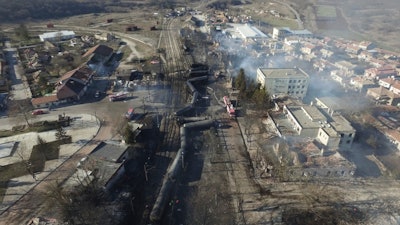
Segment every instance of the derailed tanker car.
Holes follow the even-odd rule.
[[[192,78],[186,81],[186,85],[187,85],[189,90],[192,95],[192,100],[191,98],[190,104],[179,110],[175,112],[174,113],[175,116],[182,116],[194,109],[197,100],[200,96],[199,92],[198,92],[193,83],[198,82],[203,82],[208,81],[208,76],[202,76],[200,77]]]
[[[189,70],[189,77],[193,77],[208,76],[208,75],[210,71],[208,65],[199,63],[194,63],[196,64],[192,64],[190,69]]]
[[[165,177],[161,188],[150,214],[150,220],[153,222],[159,222],[163,215],[166,205],[169,200],[172,189],[174,186],[177,178],[182,171],[184,158],[188,149],[187,144],[188,133],[192,130],[196,129],[197,130],[203,129],[207,129],[214,126],[214,120],[209,119],[207,120],[197,121],[184,124],[180,129],[181,146],[176,155],[173,162],[170,166]]]
[[[178,151],[174,160],[168,169],[158,196],[153,206],[152,210],[150,214],[150,219],[152,222],[156,222],[160,221],[162,217],[167,203],[170,197],[171,191],[175,184],[177,178],[182,171],[185,153],[187,150],[187,134],[193,129],[207,129],[214,125],[214,121],[209,119],[205,117],[192,117],[186,121],[182,120],[186,122],[190,121],[189,123],[185,123],[180,129],[180,135],[181,145]],[[189,72],[190,75],[193,71],[197,71],[195,75],[202,75],[200,76],[196,76],[186,81],[186,84],[190,93],[192,94],[192,98],[190,104],[179,110],[174,113],[174,115],[179,117],[184,115],[190,111],[195,107],[197,100],[200,96],[200,92],[196,89],[195,84],[203,83],[208,81],[208,66],[203,64],[193,64],[192,68]]]

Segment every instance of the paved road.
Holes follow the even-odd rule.
[[[31,120],[46,120],[49,118],[56,118],[60,114],[73,115],[77,113],[90,115],[90,117],[97,117],[101,121],[102,125],[97,135],[95,133],[91,134],[96,136],[89,142],[58,167],[53,172],[46,176],[38,175],[42,180],[37,184],[33,184],[32,176],[27,185],[35,186],[27,194],[23,195],[19,201],[0,216],[0,224],[23,224],[32,217],[40,215],[43,210],[45,200],[39,195],[45,190],[47,185],[55,180],[64,180],[71,175],[80,159],[91,152],[97,145],[100,141],[114,139],[120,139],[119,133],[120,129],[119,124],[123,123],[125,119],[123,116],[129,107],[134,107],[138,114],[151,111],[156,112],[162,112],[167,108],[162,100],[166,96],[167,90],[147,88],[143,88],[143,90],[138,90],[131,93],[132,97],[120,102],[110,102],[103,92],[101,98],[95,98],[91,94],[82,100],[86,104],[72,104],[57,108],[44,115],[39,115]],[[0,120],[0,129],[10,129],[15,123],[15,118],[4,118]]]
[[[21,100],[28,99],[32,97],[32,94],[29,88],[29,86],[26,80],[23,75],[23,69],[19,62],[17,50],[16,48],[11,48],[11,44],[8,42],[5,43],[6,48],[4,49],[5,57],[6,60],[9,66],[9,73],[12,84],[11,88],[12,88],[10,96],[11,101],[12,100]]]
[[[43,172],[38,173],[34,176],[30,175],[14,178],[9,182],[9,186],[3,200],[0,210],[0,224],[25,224],[31,218],[39,214],[45,205],[43,203],[47,200],[39,193],[43,193],[49,184],[57,180],[61,182],[70,176],[74,170],[76,164],[82,156],[91,152],[99,141],[109,138],[109,126],[103,126],[99,133],[100,123],[94,116],[86,114],[70,114],[71,117],[76,119],[71,126],[66,128],[67,134],[72,136],[72,143],[70,144],[61,146],[60,151],[60,155],[59,159],[46,161],[45,168]],[[31,149],[37,140],[31,135],[37,135],[47,141],[55,140],[55,131],[43,132],[38,134],[32,133],[10,137],[0,139],[0,143],[11,141],[20,141],[20,146],[25,145],[26,149]],[[41,120],[56,120],[58,116],[49,114],[42,117]],[[1,128],[5,127],[2,122]],[[30,138],[23,138],[25,136]]]

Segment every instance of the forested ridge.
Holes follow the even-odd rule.
[[[136,5],[135,1],[125,1],[122,3],[118,0],[28,0],[0,0],[0,21],[5,22],[18,22],[30,20],[51,19],[61,18],[71,16],[82,14],[93,13],[112,12],[121,9],[121,7],[133,7]]]

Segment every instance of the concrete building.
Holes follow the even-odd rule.
[[[77,171],[78,175],[81,174],[83,179],[88,179],[90,182],[94,177],[98,178],[98,181],[103,187],[106,191],[110,191],[118,181],[125,173],[124,163],[128,153],[127,152],[129,146],[124,144],[112,141],[105,142],[101,142],[89,155],[85,157],[78,163],[77,167]],[[98,171],[97,174],[93,171]],[[78,182],[77,185],[82,184]],[[72,183],[74,180],[72,177]]]
[[[268,93],[272,96],[290,96],[302,99],[306,96],[309,84],[310,79],[308,74],[302,70],[298,68],[257,68],[257,82],[261,83],[261,86],[265,88]]]
[[[47,41],[59,41],[71,39],[75,37],[75,32],[73,31],[68,31],[64,30],[62,31],[50,32],[44,33],[40,35],[39,36],[39,37],[42,42]]]
[[[366,93],[369,88],[373,88],[378,86],[376,83],[362,76],[355,76],[350,79],[350,84],[353,89],[363,93]]]
[[[320,108],[313,106],[303,105],[305,106],[290,106],[284,105],[284,111],[289,122],[296,134],[302,137],[312,138],[316,140],[327,148],[332,150],[341,149],[345,150],[350,149],[354,139],[356,131],[344,117],[338,114],[334,113],[330,115]]]
[[[232,28],[234,29],[226,29],[231,33],[236,34],[235,37],[239,38],[245,41],[245,42],[254,41],[254,42],[259,41],[264,41],[268,39],[269,38],[268,35],[267,35],[255,27],[248,24],[229,24],[234,27]]]
[[[273,29],[272,38],[278,40],[282,40],[286,37],[292,36],[303,37],[312,37],[313,35],[313,33],[307,30],[292,30],[288,27],[284,27],[278,28],[274,27]]]

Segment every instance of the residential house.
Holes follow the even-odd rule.
[[[389,139],[392,144],[394,144],[398,151],[399,149],[400,151],[400,132],[397,130],[389,129],[387,129],[383,131],[384,135]]]
[[[343,39],[335,39],[333,43],[333,46],[339,49],[344,51],[346,48],[348,44],[347,40]]]
[[[377,104],[385,104],[389,105],[396,106],[400,105],[400,95],[396,94],[393,92],[381,86],[376,88],[371,88],[367,90],[366,96],[369,97],[375,101],[376,101]]]
[[[350,76],[354,75],[354,71],[356,67],[357,66],[347,61],[342,60],[342,61],[335,62],[334,65],[340,70],[342,75],[349,76]]]
[[[400,93],[400,81],[396,80],[390,87],[389,90],[395,94],[399,95]]]
[[[326,71],[331,69],[332,67],[331,65],[327,60],[323,59],[317,59],[313,61],[313,68],[319,71]]]
[[[372,51],[361,51],[358,55],[358,60],[364,61],[368,61],[374,58],[375,57],[375,53]]]
[[[68,72],[63,75],[58,79],[58,83],[60,83],[60,84],[64,81],[68,79],[73,79],[77,81],[82,83],[87,86],[91,84],[92,83],[92,79],[94,75],[94,71],[92,70],[87,66],[84,65]]]
[[[322,57],[324,58],[328,58],[333,56],[334,54],[334,52],[328,49],[324,48],[323,47],[320,51]]]
[[[363,50],[370,50],[374,48],[375,48],[375,46],[372,42],[368,41],[361,41],[358,46]]]
[[[305,43],[301,49],[302,53],[305,54],[310,55],[319,49],[320,48],[314,45],[315,44]]]
[[[345,51],[346,52],[350,54],[353,54],[358,55],[362,50],[359,46],[354,44],[349,44],[351,45],[347,45]]]
[[[71,101],[76,101],[80,99],[84,94],[86,90],[86,85],[82,82],[75,79],[68,79],[57,85],[56,90],[58,100]]]
[[[392,77],[392,76],[394,77],[398,76],[398,72],[397,71],[394,67],[390,65],[387,65],[382,67],[376,68],[370,68],[365,70],[364,75],[367,79],[374,79],[378,80],[383,78]]]
[[[298,152],[298,157],[300,165],[302,165],[301,170],[295,172],[302,172],[301,176],[310,176],[333,177],[351,177],[355,174],[356,167],[354,164],[344,158],[339,152],[335,152],[332,154],[326,154],[323,148],[319,147],[318,143],[310,141],[303,144]]]
[[[300,41],[299,37],[289,36],[290,37],[285,37],[284,42],[284,44],[289,45],[295,45],[300,43]]]
[[[89,58],[89,62],[92,63],[100,63],[104,64],[105,63],[111,58],[113,53],[113,49],[105,45],[104,45],[99,44],[89,49],[82,57],[85,58]]]
[[[31,100],[32,105],[36,108],[49,107],[62,103],[79,100],[85,93],[88,87],[91,83],[95,72],[86,66],[82,66],[77,68],[66,73],[57,80],[56,84],[55,93],[52,95],[35,98]]]
[[[366,93],[369,88],[377,87],[378,85],[374,82],[365,78],[364,76],[355,76],[350,79],[350,85],[356,90],[361,92]]]
[[[375,58],[369,58],[371,59],[367,59],[366,62],[367,62],[372,66],[377,68],[385,66],[387,64],[385,60],[383,60]]]
[[[34,98],[31,99],[31,103],[34,108],[46,108],[51,107],[57,105],[61,103],[58,98],[56,94],[51,95]]]
[[[349,79],[343,72],[344,71],[337,70],[333,70],[330,72],[330,76],[333,81],[335,81],[341,85],[341,86],[346,87],[347,83],[348,83]]]
[[[114,35],[113,35],[109,33],[96,33],[94,36],[95,39],[105,41],[110,41],[114,39],[115,39]]]
[[[390,89],[390,88],[392,85],[393,84],[397,81],[396,80],[394,77],[389,77],[385,78],[379,79],[378,83],[379,85],[388,89]]]
[[[332,46],[334,43],[332,39],[333,38],[328,37],[324,37],[321,41],[321,43],[322,43],[327,46]]]

